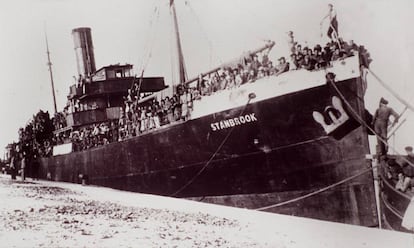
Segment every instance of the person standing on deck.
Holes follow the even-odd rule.
[[[414,161],[414,157],[413,148],[412,146],[408,146],[404,148],[407,154],[406,159],[408,161],[402,161],[400,165],[401,165],[403,174],[403,184],[401,188],[401,192],[405,192],[409,189],[414,186],[414,165],[413,167]]]
[[[330,20],[329,27],[327,33],[328,37],[333,41],[338,41],[338,29],[337,14],[335,9],[334,9],[332,4],[328,4],[328,13],[321,21],[320,25],[322,26],[324,20],[329,17],[329,22]]]
[[[295,54],[296,50],[296,48],[297,42],[295,42],[294,35],[293,31],[290,31],[286,34],[288,34],[288,44],[291,54]]]
[[[372,121],[372,124],[376,133],[379,137],[377,138],[379,147],[378,155],[386,155],[388,149],[386,141],[387,141],[387,131],[390,115],[394,116],[394,120],[392,126],[393,126],[398,122],[399,116],[393,109],[387,106],[388,102],[388,101],[383,98],[380,99],[379,107],[376,111]]]
[[[184,120],[188,120],[190,110],[189,107],[191,100],[192,100],[191,93],[190,93],[188,88],[184,88],[184,89],[181,95],[180,94],[179,102],[181,105],[181,119]]]

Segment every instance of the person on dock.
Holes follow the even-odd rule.
[[[379,149],[378,154],[380,156],[386,155],[388,149],[386,141],[388,136],[387,137],[388,132],[387,130],[389,121],[389,117],[392,115],[394,119],[392,126],[393,126],[398,122],[399,116],[393,109],[387,106],[388,102],[386,99],[382,98],[380,100],[379,107],[376,111],[373,118],[372,124],[377,135],[379,136],[377,140],[378,140]]]
[[[26,159],[25,155],[22,155],[21,164],[21,180],[24,181],[25,181],[26,176],[25,172],[26,168]]]
[[[33,180],[38,180],[39,178],[39,170],[40,166],[37,155],[35,154],[34,153],[32,160],[31,159],[32,174]]]
[[[11,179],[14,180],[16,179],[17,169],[17,167],[15,159],[16,159],[14,155],[12,155],[10,161],[10,171]]]

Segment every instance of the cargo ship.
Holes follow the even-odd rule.
[[[83,181],[90,184],[137,192],[184,198],[250,209],[265,209],[272,212],[365,226],[378,226],[372,173],[364,173],[369,165],[364,157],[369,153],[368,134],[367,129],[357,121],[361,118],[365,119],[364,95],[367,84],[361,55],[356,52],[351,56],[341,58],[318,70],[290,70],[280,74],[270,74],[240,85],[190,99],[189,112],[183,119],[168,122],[134,136],[119,139],[86,149],[78,149],[73,141],[53,146],[53,156],[38,158],[40,178],[77,183]],[[176,85],[166,86],[163,77],[137,77],[132,74],[132,65],[109,65],[96,70],[90,28],[78,28],[73,30],[79,75],[79,84],[71,86],[68,97],[71,109],[65,118],[67,124],[54,131],[56,136],[67,140],[75,131],[107,122],[119,123],[124,115],[124,103],[133,85],[138,85],[139,98],[133,101],[141,108],[171,92],[183,96],[186,89],[200,83],[199,78],[217,73],[223,68],[232,65],[233,61],[204,73],[193,79],[187,79],[173,0],[169,4],[174,18],[180,79]],[[237,61],[244,63],[252,56],[268,51],[274,46],[275,42],[269,42],[262,47],[242,55]],[[350,177],[354,178],[335,187],[326,188]],[[328,189],[306,198],[300,198],[324,188]],[[281,202],[287,203],[279,206],[268,207]]]

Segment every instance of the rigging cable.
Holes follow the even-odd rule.
[[[394,130],[391,131],[387,138],[387,140],[393,136],[398,130],[406,121],[407,120],[406,118],[404,119],[400,122],[399,123]]]
[[[378,139],[379,140],[385,144],[387,145],[387,141],[383,138],[368,125],[359,114],[355,111],[351,105],[346,99],[335,83],[332,79],[329,79],[328,81],[338,94],[342,100],[347,106],[349,111],[351,111],[352,115],[359,120],[356,120],[362,125],[375,134]],[[411,166],[414,167],[414,163],[410,162],[409,160],[402,156],[401,158]],[[397,155],[400,155],[396,149],[392,146],[388,145]]]
[[[181,192],[185,189],[197,179],[207,168],[210,164],[214,158],[224,145],[230,136],[234,129],[235,129],[236,125],[231,128],[215,151],[206,163],[190,180],[184,185],[172,194],[169,196],[175,196]],[[253,93],[250,93],[247,102],[243,108],[240,112],[240,116],[242,115],[249,104],[250,102],[255,96]]]
[[[160,1],[157,6],[157,4],[155,4],[154,12],[153,10],[150,20],[149,31],[150,34],[147,37],[146,41],[144,45],[144,53],[142,57],[142,60],[140,68],[140,74],[137,91],[136,94],[136,101],[140,100],[139,99],[143,78],[146,67],[147,67],[152,56],[153,45],[154,45],[157,32],[156,33],[157,30],[159,17]],[[133,88],[136,81],[134,79],[131,84],[131,89]],[[154,25],[154,21],[156,25],[154,29]]]
[[[171,23],[171,25],[169,25],[170,29],[169,45],[170,51],[170,55],[171,75],[172,87],[176,82],[176,72],[175,74],[176,68],[176,62],[177,58],[175,56],[174,43],[174,30]]]
[[[150,59],[152,56],[152,52],[153,48],[156,38],[159,21],[160,12],[160,8],[159,4],[157,5],[156,5],[151,18],[150,23],[150,29],[149,27],[150,33],[148,37],[147,35],[147,38],[144,51],[149,53],[145,54],[145,52],[144,54],[140,69],[142,75],[145,70],[148,64]]]
[[[283,28],[281,24],[280,26],[280,22],[274,22],[268,23],[270,22],[262,18],[266,16],[264,15],[260,15],[260,16],[253,11],[252,9],[248,8],[246,8],[246,9],[250,16],[254,17],[249,19],[259,20],[261,19],[265,21],[260,21],[260,26],[265,26],[266,28],[266,30],[284,30],[284,26]],[[249,31],[255,30],[256,32],[257,28],[253,28],[246,26],[244,27],[249,29]],[[265,41],[271,39],[265,38],[263,36],[259,39]],[[267,20],[274,21],[273,19],[269,19]],[[240,14],[244,15],[241,11]],[[257,31],[256,34],[258,34]],[[250,33],[252,32],[247,32]]]
[[[202,33],[207,41],[207,42],[209,46],[209,61],[210,67],[212,67],[212,63],[213,55],[214,54],[212,42],[209,38],[206,31],[201,23],[199,16],[196,13],[189,1],[186,0],[185,3],[195,18],[200,28]],[[220,56],[217,53],[217,58],[219,63],[222,64],[223,62]]]
[[[379,166],[372,166],[372,167],[350,177],[344,179],[338,182],[323,188],[302,196],[293,199],[263,207],[255,209],[260,211],[282,206],[288,204],[302,200],[318,194],[330,189],[336,187],[364,174],[370,171],[374,168],[376,168]],[[369,130],[376,135],[381,142],[388,143],[384,139],[377,134],[362,118],[353,108],[350,104],[346,99],[333,80],[329,79],[328,81],[339,95],[344,103],[347,105],[349,111],[351,111],[353,116],[358,119],[358,122]],[[404,157],[400,157],[409,165],[414,167],[414,164]],[[399,155],[399,154],[393,146],[389,146],[395,153]]]
[[[141,62],[139,63],[140,65],[139,69],[140,73],[141,75],[142,73],[142,69],[145,63],[146,53],[148,49],[149,45],[148,45],[149,43],[150,35],[147,35],[145,40],[143,52]],[[155,6],[154,10],[150,18],[149,24],[149,28],[148,28],[150,32],[152,31],[153,21],[155,14],[157,10],[157,6]]]
[[[395,91],[384,82],[373,72],[369,69],[367,67],[367,69],[381,85],[387,90],[398,100],[404,105],[412,111],[414,112],[414,107],[397,94]]]
[[[282,202],[259,208],[255,209],[256,210],[261,211],[266,210],[272,208],[283,206],[288,204],[302,200],[321,193],[328,190],[333,188],[350,181],[368,172],[373,171],[371,170],[376,167],[373,167],[372,167],[354,175],[346,178],[336,183],[330,185],[321,189],[315,191],[296,198]]]
[[[148,50],[151,35],[147,36],[144,44],[144,48],[143,50],[144,52],[142,56],[142,60],[140,64],[141,64],[139,71],[140,71],[140,83],[141,85],[142,78],[144,71],[144,67],[146,59],[146,53]],[[153,26],[154,18],[157,12],[159,6],[155,5],[154,9],[150,18],[149,24],[149,28],[148,28],[150,32],[153,30]],[[135,80],[133,80],[130,87],[132,90],[133,86],[134,88]]]

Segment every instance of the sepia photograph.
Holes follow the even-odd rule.
[[[0,247],[238,247],[267,248],[414,247],[414,71],[414,35],[413,24],[414,1],[408,0],[330,0],[117,0],[0,0],[0,72],[2,76],[0,83]]]

